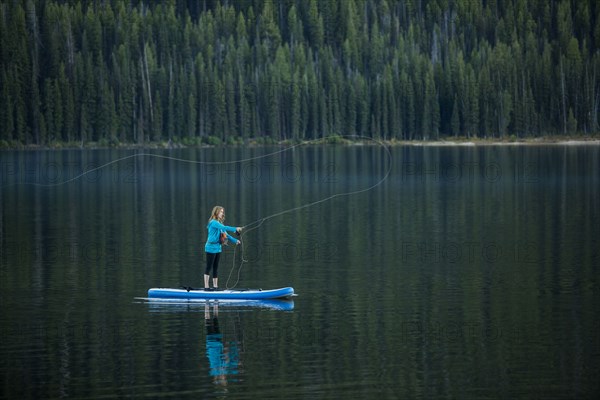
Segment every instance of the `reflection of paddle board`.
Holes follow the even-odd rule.
[[[174,299],[194,299],[217,300],[262,300],[288,298],[294,296],[294,291],[292,287],[266,290],[258,289],[238,289],[210,290],[187,288],[152,288],[148,290],[148,298]]]
[[[239,308],[260,308],[283,311],[290,311],[294,309],[294,301],[290,299],[253,300],[244,300],[236,299],[232,300],[224,299],[175,299],[171,298],[167,299],[163,298],[136,298],[136,300],[140,300],[148,304],[151,310],[156,311],[178,311],[184,306],[186,310],[192,308],[210,306],[217,306],[222,309],[239,310]]]

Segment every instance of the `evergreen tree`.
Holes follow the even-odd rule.
[[[454,136],[459,136],[461,132],[460,126],[459,111],[458,102],[456,98],[455,99],[453,105],[452,111],[451,122],[451,134]]]
[[[134,1],[75,2],[26,0],[0,2],[0,140],[44,144],[54,140],[145,142],[209,135],[225,140],[234,136],[309,139],[343,132],[389,138],[418,139],[450,135],[501,137],[581,132],[596,134],[600,128],[600,55],[600,8],[591,0],[524,1],[474,0],[408,2],[393,0],[260,0],[249,2],[164,2]]]

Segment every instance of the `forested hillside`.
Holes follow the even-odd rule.
[[[4,145],[67,142],[141,143],[169,141],[188,143],[238,141],[242,138],[262,138],[266,140],[309,139],[332,135],[356,134],[386,139],[417,140],[459,136],[497,138],[581,133],[594,134],[599,130],[600,80],[600,2],[593,0],[228,0],[118,1],[1,0],[0,9],[0,140]]]

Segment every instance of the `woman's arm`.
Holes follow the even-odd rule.
[[[238,244],[239,241],[240,243],[239,239],[237,239],[228,234],[227,233],[228,240],[234,243],[234,244]]]
[[[217,220],[213,220],[213,225],[221,231],[232,232],[236,232],[238,228],[237,227],[227,226],[222,224],[218,221]]]
[[[213,220],[213,224],[219,231],[219,232],[223,231],[228,232],[236,232],[241,231],[241,228],[234,227],[228,226],[222,224],[218,221],[217,220]],[[241,241],[240,240],[235,238],[228,234],[227,233],[228,240],[236,244],[237,244]]]

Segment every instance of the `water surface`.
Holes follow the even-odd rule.
[[[392,147],[391,174],[369,192],[343,196],[271,218],[244,236],[244,248],[226,248],[220,266],[221,285],[270,288],[292,285],[299,294],[284,310],[266,306],[183,304],[152,304],[138,299],[154,286],[201,286],[207,219],[214,204],[226,207],[228,225],[243,225],[338,194],[360,191],[379,182],[390,164],[385,151],[377,146],[308,146],[266,158],[255,158],[278,149],[234,149],[154,150],[154,154],[199,162],[203,164],[147,156],[128,158],[95,171],[98,166],[135,153],[125,150],[1,152],[0,203],[0,364],[1,398],[163,397],[302,398],[363,397],[406,398],[587,398],[598,392],[600,292],[598,288],[600,205],[600,147],[592,146]],[[229,165],[204,163],[243,160]],[[241,256],[247,261],[239,272]]]

